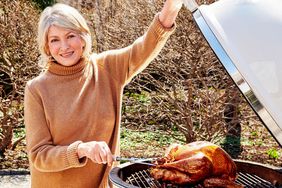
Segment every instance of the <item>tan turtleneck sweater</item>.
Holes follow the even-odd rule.
[[[131,45],[122,49],[107,51],[100,54],[93,54],[88,61],[81,60],[78,64],[70,67],[65,67],[55,63],[49,63],[47,71],[27,83],[25,91],[24,109],[26,130],[27,149],[30,162],[31,178],[31,184],[33,188],[98,188],[106,187],[108,179],[108,174],[110,169],[107,165],[97,164],[87,159],[79,160],[77,153],[77,147],[79,143],[91,141],[105,141],[109,146],[113,154],[119,155],[119,128],[121,116],[121,112],[122,94],[124,86],[130,81],[132,77],[145,68],[151,60],[156,57],[175,27],[168,29],[163,28],[156,15],[154,20],[145,34],[139,38]]]

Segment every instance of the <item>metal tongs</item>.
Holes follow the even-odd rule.
[[[157,161],[158,158],[141,158],[131,157],[127,158],[127,157],[114,156],[113,160],[116,161],[128,162],[132,163],[145,164],[151,166],[155,166],[158,165],[153,162]]]

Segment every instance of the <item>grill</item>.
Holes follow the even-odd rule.
[[[281,52],[282,45],[281,41],[282,23],[282,8],[280,0],[258,0],[254,1],[246,0],[235,1],[219,0],[209,5],[196,6],[195,0],[185,0],[184,2],[192,12],[194,20],[205,38],[219,60],[250,105],[280,146],[282,146],[282,103],[281,96],[282,90],[281,86],[282,74],[281,64],[282,57]],[[116,186],[124,188],[199,188],[203,187],[201,182],[196,185],[179,186],[157,181],[153,179],[148,171],[150,164],[126,164],[113,168],[110,173],[109,178]],[[282,188],[282,168],[265,165],[248,161],[234,160],[237,166],[238,178],[236,182],[247,188]]]
[[[201,182],[197,183],[199,184],[181,186],[155,180],[151,177],[149,171],[150,165],[135,163],[132,164],[128,163],[119,166],[112,169],[110,173],[109,178],[112,183],[118,187],[123,188],[177,188],[204,188]],[[244,188],[282,188],[282,169],[275,167],[263,165],[263,164],[246,161],[238,160],[234,160],[237,166],[238,170],[238,178],[235,182],[246,187]]]

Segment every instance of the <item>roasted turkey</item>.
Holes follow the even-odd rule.
[[[212,143],[204,141],[199,141],[191,143],[184,145],[177,145],[171,148],[166,156],[156,161],[156,166],[151,168],[150,172],[153,178],[163,181],[168,181],[175,184],[193,184],[197,183],[202,182],[204,187],[210,187],[233,188],[242,188],[243,186],[239,185],[234,182],[236,178],[237,172],[236,165],[232,159],[223,149],[216,145]]]

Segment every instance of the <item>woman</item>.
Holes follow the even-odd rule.
[[[182,0],[167,0],[161,12],[156,15],[147,32],[130,46],[122,49],[107,51],[100,54],[91,54],[91,41],[90,32],[85,20],[78,11],[71,7],[61,4],[57,4],[44,10],[41,15],[38,30],[38,41],[42,57],[42,64],[45,70],[42,74],[27,83],[25,91],[25,101],[24,101],[27,149],[30,162],[31,178],[32,187],[45,187],[80,188],[108,187],[108,174],[113,162],[113,155],[119,155],[119,128],[121,115],[121,105],[123,88],[135,75],[146,67],[157,55],[175,28],[174,23],[177,15],[182,5]]]

